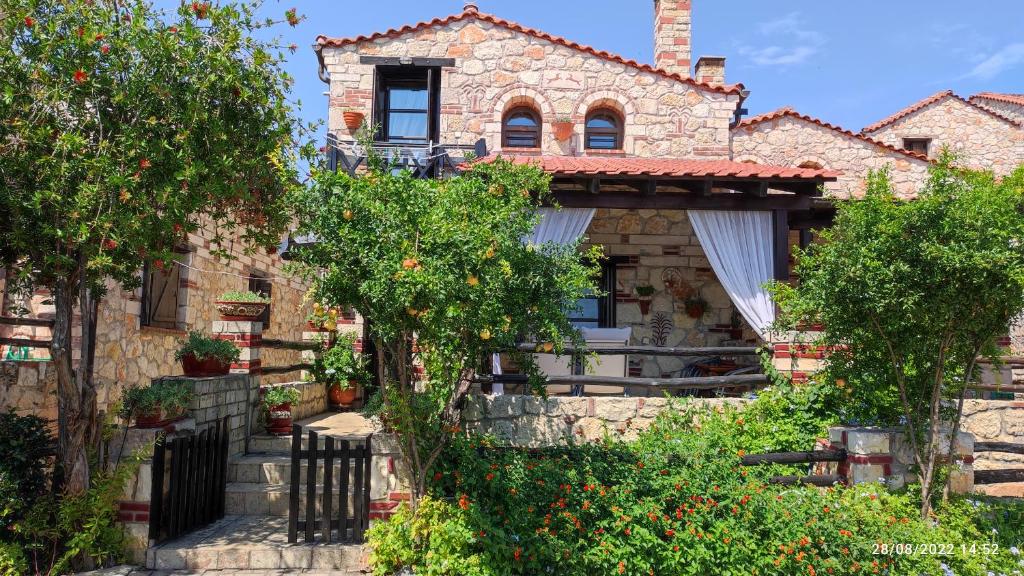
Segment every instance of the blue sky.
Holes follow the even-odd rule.
[[[727,56],[727,81],[743,83],[752,93],[746,104],[752,115],[787,105],[855,131],[919,99],[946,88],[965,96],[981,91],[1024,92],[1024,0],[854,0],[694,0],[694,54]],[[296,94],[303,103],[302,115],[310,121],[327,117],[326,86],[318,80],[311,44],[318,34],[344,37],[374,32],[462,11],[463,0],[291,0],[284,2],[268,0],[265,10],[277,16],[293,6],[308,18],[297,27],[284,30],[286,44],[295,42],[299,47],[286,66],[296,80]],[[649,0],[476,0],[481,10],[643,62],[653,61],[653,2]],[[168,0],[158,0],[157,5],[173,4]]]

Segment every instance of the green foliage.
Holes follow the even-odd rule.
[[[820,232],[820,240],[797,254],[798,286],[775,285],[773,291],[784,313],[778,327],[791,330],[803,322],[821,323],[825,330],[820,343],[831,347],[825,377],[834,382],[842,382],[854,392],[845,417],[862,422],[889,425],[905,423],[910,428],[927,501],[937,459],[938,424],[956,417],[941,410],[941,401],[959,399],[967,383],[975,376],[977,355],[998,355],[996,340],[1024,306],[1024,217],[1021,212],[1024,195],[1024,167],[999,180],[991,173],[958,169],[947,154],[931,171],[929,180],[914,201],[900,201],[894,196],[886,172],[871,174],[864,198],[840,203],[834,227]]]
[[[51,466],[56,440],[47,428],[47,422],[36,416],[19,416],[12,411],[0,412],[0,536],[30,508],[38,498],[44,496],[48,489],[47,469]]]
[[[29,573],[27,559],[24,553],[18,545],[12,543],[0,541],[0,576],[19,576]]]
[[[122,396],[119,414],[122,418],[128,419],[133,415],[150,413],[160,407],[166,414],[178,414],[187,409],[194,396],[193,388],[188,382],[173,380],[157,380],[148,385],[132,385],[126,388]]]
[[[230,302],[263,303],[270,303],[271,299],[260,294],[248,291],[242,291],[232,290],[220,294],[219,301]]]
[[[96,472],[87,491],[74,495],[59,495],[51,494],[39,499],[23,518],[8,533],[0,533],[0,570],[4,568],[5,555],[14,562],[30,559],[32,573],[49,574],[65,574],[71,572],[78,558],[88,557],[97,565],[105,565],[125,559],[123,526],[117,522],[118,501],[122,499],[127,482],[134,476],[140,465],[147,457],[148,450],[140,449],[110,471]]]
[[[515,165],[506,161],[478,164],[464,174],[443,180],[415,178],[409,171],[392,170],[377,158],[371,158],[369,173],[356,179],[342,172],[318,171],[315,184],[302,204],[300,233],[314,233],[319,243],[296,249],[298,260],[323,274],[310,274],[316,301],[327,307],[352,307],[366,319],[380,359],[378,374],[385,408],[380,417],[401,436],[405,460],[419,469],[412,470],[414,495],[420,493],[425,475],[451,431],[458,425],[459,403],[469,389],[471,379],[492,351],[511,349],[522,334],[553,343],[559,351],[567,341],[582,344],[564,309],[594,288],[596,250],[581,257],[577,246],[524,245],[537,220],[537,209],[549,196],[549,177],[536,167]],[[520,364],[539,381],[530,356],[521,355]],[[421,361],[428,379],[418,384],[416,366]]]
[[[357,354],[354,349],[357,337],[355,333],[345,333],[331,347],[324,351],[322,355],[315,360],[312,371],[316,381],[330,387],[336,385],[340,386],[344,389],[348,387],[350,381],[366,384],[370,378],[367,359],[361,354]]]
[[[636,294],[641,297],[651,297],[655,292],[655,288],[650,285],[639,285],[635,287]]]
[[[296,403],[300,400],[301,396],[298,390],[289,386],[271,386],[263,389],[262,400],[264,407],[269,408],[275,407],[287,403],[292,404]]]
[[[179,361],[185,356],[191,354],[200,361],[214,357],[224,363],[234,363],[240,358],[240,351],[236,345],[229,341],[210,337],[199,331],[190,331],[187,340],[183,342],[175,354],[175,360]]]
[[[776,415],[782,399],[759,400],[747,410],[709,411],[686,406],[666,412],[632,444],[609,440],[601,444],[529,450],[501,448],[483,437],[460,438],[452,445],[431,483],[432,496],[448,500],[448,506],[432,508],[429,517],[412,519],[404,512],[370,532],[370,545],[379,546],[371,561],[377,574],[386,574],[402,565],[438,566],[439,558],[471,566],[474,574],[502,575],[558,573],[566,576],[604,574],[790,576],[796,574],[943,574],[942,562],[959,575],[1011,574],[1020,568],[1008,545],[1020,536],[1020,507],[956,502],[938,510],[935,523],[918,519],[915,494],[894,494],[875,484],[846,488],[783,487],[766,483],[771,475],[807,473],[791,466],[741,467],[740,458]],[[940,543],[951,545],[949,555],[880,553],[875,543],[925,545]],[[1009,534],[992,534],[992,521]]]

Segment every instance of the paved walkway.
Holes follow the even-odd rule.
[[[356,412],[342,412],[334,413],[328,412],[296,422],[304,427],[307,431],[311,430],[321,434],[341,437],[348,436],[363,436],[375,432],[374,424],[360,413]]]

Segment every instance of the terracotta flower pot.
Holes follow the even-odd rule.
[[[165,414],[161,406],[157,405],[148,412],[142,412],[135,414],[134,418],[135,422],[135,427],[139,429],[149,429],[160,428],[174,422],[182,419],[185,415],[184,411],[173,414]]]
[[[646,315],[649,313],[651,304],[651,299],[638,299],[638,304],[642,315]]]
[[[364,115],[363,113],[354,111],[347,111],[343,113],[344,123],[348,129],[353,131],[359,129],[363,123]]]
[[[563,142],[567,140],[572,136],[573,130],[573,126],[572,122],[554,122],[552,125],[554,134],[556,139]]]
[[[181,360],[184,375],[188,377],[206,377],[226,375],[230,372],[230,363],[226,363],[217,358],[213,357],[207,358],[203,360],[199,360],[192,354],[186,354]]]
[[[328,395],[330,403],[334,406],[338,406],[343,408],[347,408],[351,407],[355,400],[357,395],[357,384],[350,380],[348,387],[343,389],[339,384],[332,385],[328,390]]]
[[[260,317],[268,307],[270,303],[260,302],[244,302],[218,301],[215,303],[222,320],[252,321]]]
[[[292,418],[291,407],[290,402],[274,406],[268,408],[268,417],[266,427],[267,433],[273,435],[290,435],[292,431]]]

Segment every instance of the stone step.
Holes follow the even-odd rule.
[[[323,570],[344,571],[354,575],[365,569],[368,550],[360,545],[305,543],[289,544],[287,540],[287,518],[260,516],[227,516],[222,520],[179,539],[150,548],[146,556],[146,568],[157,570],[298,570]]]
[[[226,490],[225,513],[229,515],[262,516],[287,517],[288,512],[290,492],[288,484],[234,483],[227,484]],[[338,488],[336,484],[333,489],[332,506],[332,517],[336,518],[340,517]],[[323,485],[316,484],[317,495],[315,513],[317,518],[321,518]],[[305,518],[306,508],[305,485],[299,491],[299,516]],[[347,499],[347,510],[351,517],[353,509],[353,490],[350,484]]]
[[[290,454],[292,441],[292,436],[255,435],[250,438],[249,454],[269,454],[273,455]],[[361,444],[365,441],[366,435],[353,435],[351,436],[335,436],[335,448],[339,447],[339,439],[347,439],[353,447]],[[305,449],[308,444],[308,436],[304,435],[302,441],[302,448]],[[318,443],[321,450],[324,446],[324,437],[321,436]]]
[[[290,484],[291,462],[290,456],[280,455],[248,455],[233,459],[228,466],[228,482],[275,484]],[[337,486],[341,476],[341,462],[335,458],[333,469],[333,483]],[[304,485],[307,479],[308,468],[308,461],[302,460],[300,468],[300,481]],[[322,460],[317,465],[316,481],[322,484],[324,475],[325,466]],[[350,459],[349,466],[349,483],[354,482],[355,459]]]

